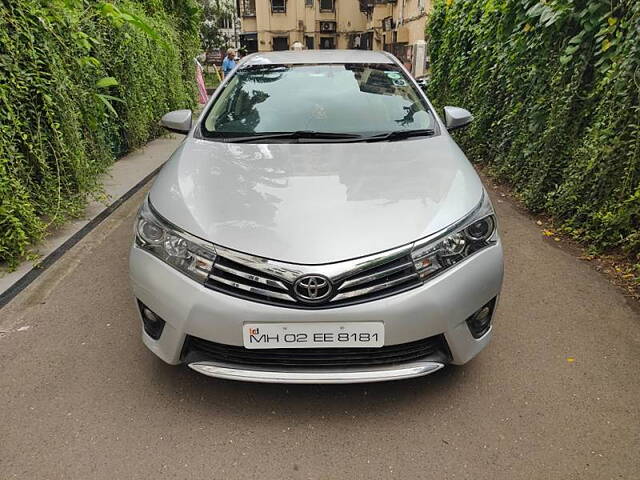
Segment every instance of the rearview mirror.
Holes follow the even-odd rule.
[[[182,134],[186,134],[190,131],[192,123],[192,110],[184,109],[170,112],[163,116],[160,121],[160,125],[170,131]]]
[[[467,110],[462,108],[450,106],[444,106],[445,119],[445,123],[446,127],[449,131],[461,128],[466,126],[470,124],[473,120],[473,115]]]

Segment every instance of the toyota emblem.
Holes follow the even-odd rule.
[[[307,275],[304,275],[298,278],[293,285],[293,289],[296,297],[303,302],[312,303],[320,302],[328,298],[332,294],[333,288],[329,279],[322,275],[311,274]]]

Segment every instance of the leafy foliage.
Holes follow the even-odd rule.
[[[472,110],[477,120],[459,138],[472,160],[487,163],[492,174],[511,184],[528,207],[535,211],[547,211],[562,221],[566,232],[598,249],[621,248],[639,260],[640,253],[640,2],[633,0],[437,0],[427,28],[432,65],[429,94],[437,105],[460,104]]]
[[[221,26],[224,23],[232,24],[234,20],[233,12],[235,8],[235,2],[228,0],[201,0],[203,5],[203,14],[204,20],[201,25],[200,32],[202,47],[203,51],[211,51],[215,49],[226,48],[231,45],[232,39],[223,34]]]
[[[194,0],[124,0],[111,3],[86,0],[0,0],[0,260],[14,264],[27,253],[28,244],[42,236],[48,225],[60,223],[70,216],[80,214],[88,196],[99,188],[97,179],[117,157],[139,146],[160,133],[156,121],[168,110],[193,106],[195,95],[193,61],[199,42],[200,9]]]

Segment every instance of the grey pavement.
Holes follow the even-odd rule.
[[[542,238],[539,227],[500,196],[496,202],[506,253],[506,276],[492,344],[470,363],[415,380],[376,384],[318,386],[246,384],[207,378],[182,367],[165,366],[140,343],[139,328],[127,279],[127,256],[135,211],[145,192],[140,190],[0,312],[0,480],[9,479],[433,479],[640,479],[640,317],[636,308],[591,267]]]

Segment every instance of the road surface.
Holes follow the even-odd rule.
[[[167,366],[155,358],[139,341],[139,327],[127,281],[127,256],[135,213],[145,191],[138,192],[0,312],[0,479],[323,479],[640,479],[640,314],[602,275],[542,237],[539,227],[500,196],[495,200],[506,252],[506,277],[492,344],[466,367],[450,367],[428,377],[392,383],[324,386],[246,384],[207,378],[182,367]]]

